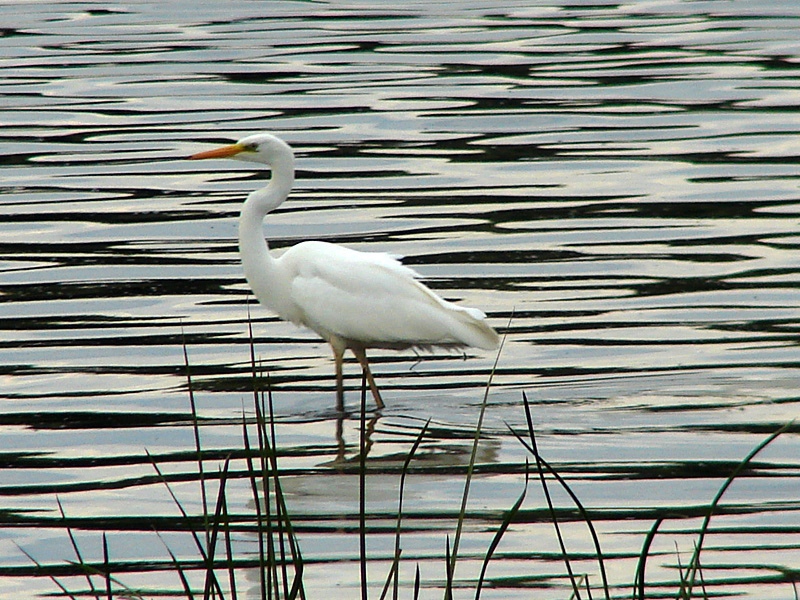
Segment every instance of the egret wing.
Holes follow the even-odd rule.
[[[303,324],[329,339],[332,335],[369,346],[467,345],[491,348],[497,346],[496,334],[483,320],[484,314],[474,309],[465,309],[442,299],[416,280],[417,274],[388,255],[379,253],[365,253],[322,242],[309,242],[295,246],[293,255],[285,256],[293,270],[291,293],[293,301],[301,310]]]

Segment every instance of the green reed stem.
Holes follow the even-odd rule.
[[[448,573],[450,577],[454,577],[460,540],[465,519],[470,488],[476,460],[478,447],[481,435],[483,421],[488,403],[488,397],[493,378],[496,371],[506,338],[505,334],[501,340],[495,359],[486,384],[480,410],[471,453],[466,475],[464,488],[458,520],[451,553],[448,562]]]

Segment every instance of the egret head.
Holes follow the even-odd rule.
[[[216,158],[232,158],[245,161],[271,165],[282,158],[294,156],[291,148],[283,141],[269,133],[259,133],[244,137],[234,144],[195,154],[188,158],[192,160]]]

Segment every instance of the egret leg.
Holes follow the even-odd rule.
[[[370,388],[378,409],[383,409],[385,406],[368,364],[368,361],[365,350],[362,348],[351,347],[351,349],[361,366]]]
[[[336,458],[334,460],[334,464],[343,464],[345,460],[346,445],[344,438],[344,412],[340,411],[337,416],[336,421],[335,435],[337,446]]]
[[[336,389],[336,409],[340,414],[344,414],[344,397],[343,374],[343,359],[344,349],[341,349],[332,344],[331,346],[333,350],[335,363]]]

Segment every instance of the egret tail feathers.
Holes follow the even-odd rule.
[[[484,313],[478,309],[462,307],[457,307],[456,316],[460,325],[459,329],[459,333],[463,343],[468,346],[475,347],[486,350],[493,350],[498,347],[500,340],[499,336],[495,330],[485,321],[486,317]]]

